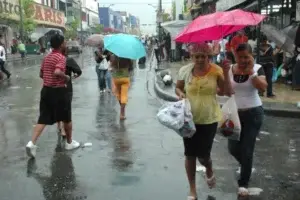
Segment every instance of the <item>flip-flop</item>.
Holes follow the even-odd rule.
[[[208,185],[210,189],[214,188],[216,184],[216,179],[214,175],[210,178],[207,178],[206,176],[207,185]]]
[[[189,196],[188,195],[187,200],[197,200],[197,197],[191,196]]]
[[[120,120],[125,120],[127,118],[124,116],[120,116]]]
[[[239,187],[238,190],[238,195],[242,197],[244,197],[249,196],[249,192],[247,188],[243,187]]]

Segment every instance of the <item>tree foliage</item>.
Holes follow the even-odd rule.
[[[105,27],[101,24],[97,24],[94,28],[94,32],[98,34],[102,33],[104,28]]]
[[[66,39],[73,39],[77,37],[77,30],[80,24],[80,20],[78,18],[74,18],[74,20],[70,23],[67,25],[65,35]]]
[[[169,13],[165,13],[165,11],[162,15],[162,21],[165,22],[173,20],[171,19],[171,15]]]
[[[37,24],[34,19],[34,0],[21,0],[22,6],[23,22],[23,28],[24,34],[27,38],[36,28]]]

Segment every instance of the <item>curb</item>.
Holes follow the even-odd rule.
[[[178,101],[178,98],[174,95],[172,95],[164,91],[164,89],[159,85],[159,81],[158,78],[160,78],[160,73],[157,73],[154,77],[155,81],[154,79],[154,89],[158,97],[166,101],[174,102]],[[162,82],[161,80],[161,84],[163,84]]]
[[[296,109],[287,109],[273,108],[272,109],[270,105],[268,106],[264,106],[264,111],[266,115],[274,116],[279,117],[296,118],[300,118],[300,109],[294,108]],[[179,100],[178,99],[177,97],[178,96],[167,93],[161,86],[162,82],[161,80],[161,84],[159,83],[160,73],[162,71],[160,71],[156,73],[154,83],[154,89],[158,97],[166,101],[174,102]]]

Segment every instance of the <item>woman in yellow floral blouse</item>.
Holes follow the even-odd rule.
[[[217,93],[224,93],[228,94],[232,91],[228,74],[230,66],[228,63],[221,67],[215,64],[210,62],[212,55],[212,49],[208,44],[204,43],[200,44],[193,44],[188,47],[193,61],[193,63],[184,66],[179,70],[178,79],[176,87],[176,93],[180,99],[186,98],[190,101],[191,109],[196,127],[196,134],[191,138],[184,138],[184,145],[186,158],[185,163],[186,171],[190,187],[190,193],[187,200],[196,200],[197,196],[195,180],[196,164],[197,157],[199,161],[206,169],[206,178],[208,186],[211,188],[215,186],[215,178],[212,167],[212,161],[210,156],[213,142],[216,132],[218,123],[221,119],[222,116],[220,106],[217,101],[216,97]]]

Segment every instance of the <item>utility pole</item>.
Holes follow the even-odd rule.
[[[158,14],[158,19],[159,17],[158,22],[158,32],[159,39],[160,43],[162,39],[161,30],[162,15],[162,0],[159,0],[158,11],[157,10]]]
[[[259,46],[260,47],[261,31],[261,23],[259,23],[259,25],[257,27],[257,41],[256,56],[256,63],[259,63],[260,59],[260,50]],[[258,10],[258,14],[261,14],[261,9],[262,5],[261,7],[262,0],[258,0],[257,8]]]
[[[19,18],[20,16],[20,25],[19,29],[20,37],[21,41],[23,41],[23,34],[24,36],[23,31],[24,33],[23,26],[23,9],[22,0],[19,0],[20,15]]]

